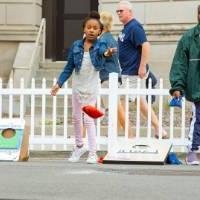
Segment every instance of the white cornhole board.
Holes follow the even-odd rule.
[[[140,139],[138,140],[132,140],[124,141],[124,140],[117,143],[113,148],[112,152],[108,152],[108,153],[103,160],[103,163],[108,164],[155,164],[162,165],[165,163],[168,153],[169,153],[172,146],[171,142],[167,140],[149,139]]]
[[[21,146],[24,133],[25,120],[17,118],[13,118],[11,119],[1,119],[0,122],[0,161],[18,161],[19,159]],[[15,135],[13,137],[7,138],[3,137],[3,131],[8,129],[12,129],[15,131]]]

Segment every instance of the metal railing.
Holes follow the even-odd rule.
[[[40,49],[41,45],[42,47],[42,62],[45,62],[45,55],[46,39],[46,19],[44,18],[42,18],[40,25],[39,31],[38,32],[37,37],[35,41],[34,48],[31,58],[29,66],[29,69],[32,69],[34,66],[35,59],[37,59],[37,53]]]

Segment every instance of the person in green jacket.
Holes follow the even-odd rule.
[[[188,101],[192,102],[193,106],[193,114],[189,134],[188,153],[186,157],[186,163],[189,165],[199,165],[199,163],[196,152],[198,151],[200,144],[200,4],[198,7],[198,24],[194,27],[187,31],[181,38],[178,44],[172,64],[170,72],[170,81],[171,85],[170,94],[176,98],[178,98],[184,94]]]

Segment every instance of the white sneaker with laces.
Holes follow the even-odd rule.
[[[71,157],[67,160],[70,162],[78,162],[80,158],[87,150],[85,147],[80,147],[82,148],[75,147],[74,152],[73,150]]]
[[[96,164],[97,162],[98,157],[97,157],[96,153],[89,153],[88,157],[86,161],[88,164]]]

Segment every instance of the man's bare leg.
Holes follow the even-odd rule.
[[[124,106],[123,106],[121,101],[119,101],[118,106],[118,122],[125,131],[125,111]],[[129,122],[128,131],[128,137],[131,138],[134,136],[133,130],[131,129],[130,124]]]
[[[153,110],[152,108],[151,111],[151,118],[152,126],[153,126],[155,131],[154,136],[157,137],[158,137],[159,133],[159,122],[157,116],[156,116],[154,111]],[[148,104],[146,100],[147,99],[145,99],[141,97],[140,100],[140,108],[142,113],[145,117],[146,119],[148,116]],[[162,133],[162,137],[165,138],[167,137],[167,133],[163,128]]]
[[[85,138],[86,136],[86,129],[83,125],[82,127],[82,133],[83,133],[82,137]]]

